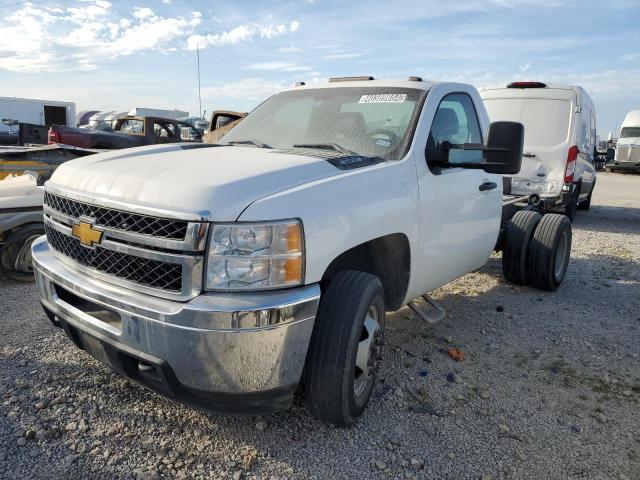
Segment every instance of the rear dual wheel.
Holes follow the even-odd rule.
[[[565,276],[570,257],[572,237],[571,224],[565,216],[556,214],[548,214],[543,216],[535,231],[532,241],[529,254],[529,271],[530,285],[543,290],[554,291],[559,287]]]
[[[559,287],[565,276],[570,257],[571,243],[571,225],[569,220],[565,215],[551,214],[542,215],[531,211],[519,211],[514,215],[507,228],[502,261],[503,273],[506,279],[511,282],[523,285],[529,285],[543,290],[554,291]]]

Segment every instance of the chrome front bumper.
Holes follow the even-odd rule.
[[[313,285],[287,290],[240,294],[203,294],[185,303],[156,297],[104,282],[76,269],[50,249],[44,236],[34,242],[32,249],[36,280],[42,305],[54,324],[63,327],[74,343],[125,376],[165,396],[214,411],[255,414],[287,408],[301,376],[312,331],[320,296],[320,286]]]

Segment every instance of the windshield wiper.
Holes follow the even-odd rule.
[[[270,149],[273,148],[269,145],[258,140],[252,139],[248,139],[244,140],[233,140],[226,143],[225,145],[253,145],[259,148],[266,148]]]
[[[304,143],[300,144],[293,144],[293,148],[305,148],[314,149],[333,150],[340,153],[347,155],[357,156],[361,157],[362,155],[347,149],[337,144],[333,143]]]

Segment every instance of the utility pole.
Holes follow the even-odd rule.
[[[201,120],[203,119],[202,114],[201,92],[200,68],[199,48],[199,44],[196,45],[197,49],[197,64],[198,82],[198,86],[199,108],[199,116]]]

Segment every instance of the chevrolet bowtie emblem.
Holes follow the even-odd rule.
[[[98,244],[102,241],[103,231],[94,228],[92,224],[86,221],[80,220],[79,223],[75,224],[72,229],[72,235],[80,240],[81,244],[87,247],[93,248],[95,244]]]

